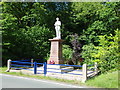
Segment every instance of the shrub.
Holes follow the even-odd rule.
[[[107,35],[99,36],[99,43],[100,41],[99,46],[94,47],[98,50],[97,53],[92,55],[92,57],[93,57],[99,62],[100,66],[100,68],[101,72],[105,72],[111,70],[112,69],[116,69],[114,70],[118,69],[118,60],[120,52],[118,50],[118,43],[119,41],[118,36],[120,33],[117,29],[115,32],[115,33],[114,37],[112,34],[108,36]]]
[[[102,72],[100,73],[103,73],[110,70],[114,70],[118,69],[118,60],[120,52],[118,50],[118,42],[120,42],[118,38],[118,36],[120,33],[117,29],[115,32],[115,35],[110,34],[109,36],[107,35],[105,35],[99,36],[99,46],[94,46],[93,44],[85,45],[82,47],[83,51],[82,52],[82,56],[85,60],[84,59],[84,63],[91,64],[93,62],[98,62],[100,71]]]
[[[63,49],[62,47],[63,53],[63,57],[66,64],[70,59],[71,61],[72,55],[72,50],[69,45],[63,45]]]
[[[93,47],[95,47],[94,44],[90,43],[89,45],[84,45],[82,48],[82,53],[81,54],[83,59],[84,57],[84,62],[82,62],[90,65],[91,64],[93,64],[93,63],[95,59],[96,58],[92,57],[92,54],[97,52],[97,50]]]

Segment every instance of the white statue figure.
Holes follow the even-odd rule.
[[[61,20],[60,22],[58,17],[55,19],[57,20],[54,25],[55,27],[56,33],[56,37],[54,38],[58,39],[61,39],[61,30],[60,32]]]

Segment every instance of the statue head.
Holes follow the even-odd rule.
[[[56,20],[59,21],[59,18],[57,16]]]

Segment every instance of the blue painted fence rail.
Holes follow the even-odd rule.
[[[26,62],[14,61],[10,61],[12,62],[20,64],[35,64],[30,62]]]
[[[44,63],[44,76],[46,76],[47,72],[47,65],[45,61]]]
[[[27,68],[32,68],[34,66],[30,66],[35,63],[31,63],[31,60],[20,60],[22,61],[18,60],[20,61],[12,61],[10,62],[14,64],[11,64],[11,68],[18,69],[23,69],[32,71],[34,71]]]
[[[60,68],[62,69],[52,68],[46,68],[49,69],[53,69],[52,71],[48,71],[46,72],[57,73],[66,74],[79,75],[83,75],[81,74],[72,73],[60,72],[55,72],[54,70],[62,70],[69,71],[69,69],[64,69]],[[54,65],[65,66],[78,67],[83,67],[80,65],[72,65],[60,64],[46,64],[49,65]],[[73,71],[75,70],[70,70]],[[80,69],[79,71],[81,71]]]
[[[36,71],[43,71],[44,72],[44,76],[46,76],[47,72],[58,73],[65,74],[63,73],[67,74],[78,75],[82,75],[82,82],[85,82],[90,75],[93,76],[91,74],[95,75],[99,72],[97,66],[98,68],[98,64],[96,63],[91,65],[83,64],[82,66],[80,65],[73,65],[59,64],[47,64],[46,62],[42,63],[33,62],[33,59],[29,60],[13,61],[9,59],[7,64],[8,68],[6,71],[7,72],[9,72],[11,68],[18,69],[22,69],[26,70],[33,71],[34,74],[40,74]],[[69,67],[69,66],[74,67],[83,67],[81,69],[83,70],[75,70],[73,71],[78,71],[78,73],[71,73],[73,72],[66,73],[67,71],[67,69],[59,68],[61,69],[55,68],[48,68],[47,65],[57,65]],[[41,68],[42,66],[42,70],[37,70],[37,68]],[[62,70],[60,71],[54,71],[56,70]],[[63,71],[66,70],[66,72],[62,72],[63,69]],[[52,71],[49,70],[53,69],[52,70]],[[82,73],[79,73],[80,72]]]
[[[68,66],[79,67],[83,67],[80,65],[72,65],[60,64],[46,64],[49,65],[57,65],[64,66]]]
[[[34,62],[34,74],[37,74],[37,62]]]
[[[21,65],[15,64],[11,64],[11,66],[18,67],[29,67],[30,68],[32,66],[25,65]]]
[[[47,68],[47,65],[56,65],[65,66],[78,67],[83,67],[80,65],[73,65],[59,64],[47,64],[46,62],[42,63],[33,62],[35,63],[27,62],[25,61],[31,61],[29,60],[23,60],[19,61],[12,61],[10,62],[15,64],[11,64],[11,68],[19,67],[17,68],[20,69],[25,69],[26,67],[26,71],[27,70],[34,71],[34,74],[37,74],[37,71],[43,71],[41,70],[37,70],[37,68],[38,66],[36,65],[43,65],[44,76],[46,76],[47,72],[58,73],[64,74],[64,73],[67,74],[79,75],[83,75],[81,74],[72,73],[68,73],[62,72],[62,73],[60,72],[56,72],[53,70],[66,70],[67,72],[67,69],[63,69],[51,68]],[[27,69],[27,68],[31,68],[31,66],[28,66],[30,65],[33,64],[33,70],[29,69]],[[91,71],[89,70],[93,70],[96,68],[89,68],[91,69],[86,69],[88,70]],[[87,65],[87,67],[90,67],[94,65],[94,64],[90,65]],[[47,69],[54,69],[51,71],[47,71]],[[93,72],[90,72],[87,74],[94,73],[94,70]],[[83,71],[81,70],[76,70],[81,72]],[[20,67],[25,67],[23,68],[18,68]],[[24,64],[22,65],[18,65],[20,64]],[[26,64],[28,65],[23,65]]]

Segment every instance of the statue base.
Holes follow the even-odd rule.
[[[61,39],[57,39],[53,38],[55,39],[48,39],[51,41],[51,45],[50,56],[49,60],[46,62],[49,64],[51,64],[50,61],[54,61],[54,64],[63,64],[64,62],[62,56],[62,44],[63,40]]]

